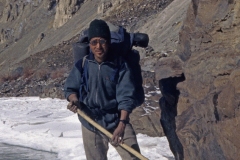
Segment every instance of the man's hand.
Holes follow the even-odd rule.
[[[112,139],[111,140],[111,144],[115,146],[119,145],[119,143],[123,143],[124,132],[126,125],[127,124],[123,122],[126,120],[129,120],[129,113],[127,111],[123,110],[121,110],[120,121],[117,128],[114,130]]]
[[[73,112],[76,113],[77,112],[77,108],[81,109],[79,108],[81,108],[80,102],[79,102],[77,97],[76,94],[71,94],[68,98],[69,102],[70,101],[67,106],[67,110],[68,109]]]
[[[80,108],[80,104],[79,101],[74,101],[76,102],[69,102],[67,106],[67,110],[68,109],[73,112],[76,113],[77,112],[77,108]]]
[[[124,124],[124,123],[120,121],[117,128],[114,130],[113,135],[111,140],[111,144],[114,146],[117,146],[121,143],[123,143],[123,140],[124,132],[126,124]]]

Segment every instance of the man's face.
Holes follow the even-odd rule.
[[[100,63],[104,61],[106,59],[109,47],[109,45],[107,41],[103,38],[99,37],[95,37],[91,39],[90,42],[90,48],[92,52],[94,55],[96,61]]]

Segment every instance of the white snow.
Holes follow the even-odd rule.
[[[76,114],[74,114],[68,110],[66,108],[68,102],[65,100],[46,98],[42,99],[38,97],[24,97],[18,98],[14,97],[8,98],[4,97],[0,99],[0,143],[6,143],[14,145],[22,146],[44,151],[57,152],[59,160],[82,160],[86,159],[82,141],[81,125]],[[166,137],[152,137],[142,134],[138,134],[137,137],[142,154],[150,160],[165,160],[174,159],[174,157],[170,150]],[[120,160],[121,158],[111,145],[108,152],[108,159],[113,160]]]

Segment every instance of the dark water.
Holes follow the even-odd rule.
[[[0,143],[0,160],[56,160],[57,158],[57,154],[55,153],[46,152],[42,151],[35,150],[33,149],[16,146]]]

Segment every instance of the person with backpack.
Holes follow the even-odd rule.
[[[90,49],[90,53],[86,56],[77,61],[66,80],[64,87],[65,96],[69,102],[68,109],[76,114],[78,108],[85,112],[87,115],[100,125],[113,134],[112,139],[109,139],[80,116],[78,116],[80,121],[82,124],[82,134],[84,147],[87,160],[106,160],[109,142],[115,147],[122,159],[127,160],[139,159],[119,146],[119,143],[125,143],[140,153],[140,150],[135,133],[132,126],[129,122],[129,115],[138,103],[136,99],[136,89],[132,72],[125,60],[119,55],[115,54],[111,48],[111,37],[109,27],[105,21],[96,19],[90,23],[88,31],[88,37]]]

